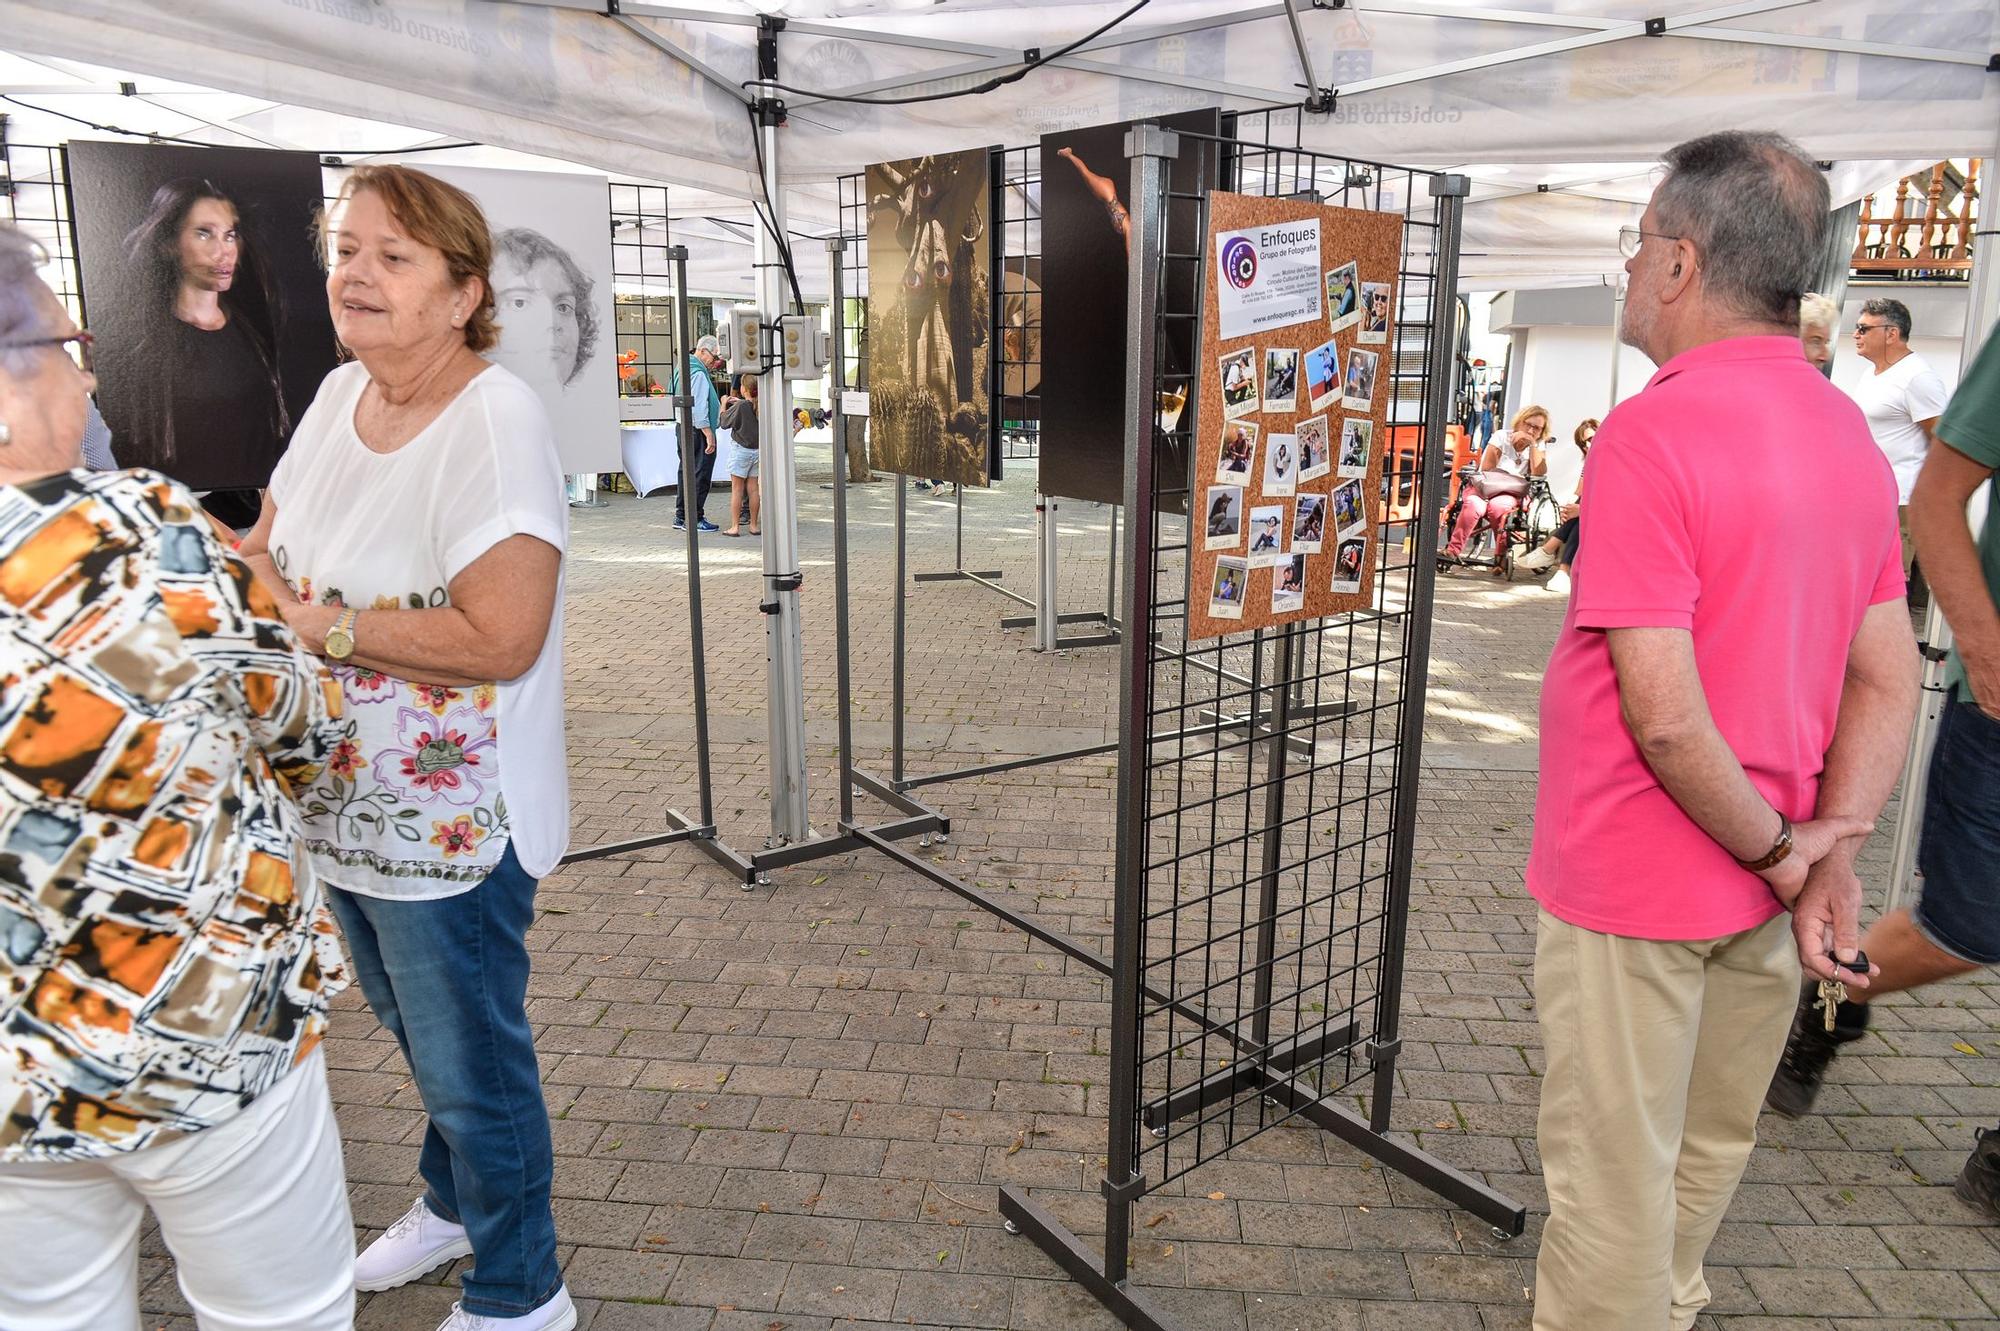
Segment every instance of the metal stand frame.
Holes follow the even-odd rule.
[[[732,863],[740,857],[717,838],[713,814],[699,541],[695,522],[688,522],[684,532],[688,579],[690,654],[699,814],[693,817],[674,807],[664,812],[670,831],[574,850],[559,861],[567,865],[684,842],[691,843],[721,862]],[[680,358],[679,392],[674,396],[676,418],[683,423],[692,420],[691,386],[685,365],[691,343],[686,291],[687,247],[672,244],[664,249],[672,268],[676,318],[675,355]],[[696,469],[695,452],[684,437],[678,450],[681,465],[680,492],[684,497],[694,493]]]

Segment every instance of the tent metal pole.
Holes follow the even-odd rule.
[[[892,627],[892,679],[891,684],[892,726],[891,783],[900,784],[905,778],[905,726],[904,711],[907,595],[907,476],[899,471],[896,476],[895,522],[896,567]]]
[[[1036,502],[1037,536],[1035,623],[1035,650],[1042,652],[1055,651],[1059,632],[1057,580],[1058,540],[1057,524],[1058,502],[1053,496],[1041,495]]]
[[[776,369],[762,375],[759,430],[763,497],[763,610],[767,633],[767,702],[769,745],[771,833],[770,846],[806,841],[813,834],[808,820],[799,586],[801,581],[791,386]],[[755,288],[760,321],[765,330],[775,329],[787,303],[786,260],[772,232],[783,234],[785,210],[781,165],[781,106],[766,102],[758,107],[756,132],[762,138],[765,191],[770,200],[771,226],[756,231]]]
[[[1307,103],[1316,106],[1321,104],[1319,89],[1314,72],[1310,49],[1297,10],[1296,0],[1283,0],[1283,8],[1297,52],[1303,77]]]
[[[1896,911],[1914,884],[1930,757],[1942,713],[1950,700],[1943,683],[1953,639],[1936,597],[1931,596],[1923,635],[1924,657],[1920,703],[1904,768],[1901,801],[1895,829],[1885,911]],[[1973,243],[1973,268],[1969,285],[1962,342],[1961,376],[1971,365],[2000,314],[2000,218],[1989,205],[1983,209]],[[1996,144],[1988,163],[2000,162],[2000,141]],[[1989,523],[2000,520],[1990,509],[1984,519]]]
[[[853,824],[853,759],[852,734],[851,643],[849,612],[849,562],[846,433],[843,404],[846,387],[843,269],[846,237],[837,235],[825,241],[830,263],[830,321],[833,334],[830,372],[831,428],[834,445],[834,579],[836,616],[838,760],[840,824],[843,828]]]

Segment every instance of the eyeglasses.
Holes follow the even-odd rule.
[[[94,374],[93,360],[94,334],[80,330],[75,333],[63,336],[10,342],[0,342],[0,350],[21,350],[51,346],[67,346],[73,343],[77,346],[76,359],[85,374]]]
[[[1859,336],[1871,332],[1880,330],[1890,326],[1885,324],[1870,325],[1857,323],[1854,328],[1854,335]]]
[[[1676,241],[1684,239],[1683,237],[1647,231],[1634,227],[1624,227],[1619,230],[1618,237],[1620,254],[1627,259],[1636,257],[1643,243],[1644,238],[1649,236],[1662,239]]]

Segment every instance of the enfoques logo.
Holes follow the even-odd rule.
[[[1222,256],[1222,268],[1232,285],[1239,289],[1247,289],[1254,283],[1258,269],[1258,256],[1256,246],[1246,237],[1238,236],[1230,240],[1225,247]]]

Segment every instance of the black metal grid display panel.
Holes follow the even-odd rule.
[[[67,161],[61,146],[8,144],[0,137],[0,218],[21,228],[45,249],[49,262],[41,275],[64,301],[72,317],[82,324],[84,316],[67,177]]]
[[[997,349],[1003,457],[1010,458],[1038,458],[1040,434],[1041,331],[1043,302],[1040,267],[1042,249],[1040,148],[1036,146],[1003,151],[1001,158],[1003,201],[999,216],[1001,311]]]
[[[644,396],[647,383],[658,384],[662,397],[673,388],[675,372],[686,362],[677,345],[675,301],[681,297],[674,280],[674,267],[669,256],[668,192],[666,186],[614,183],[610,187],[610,219],[613,263],[614,311],[617,347],[620,358],[635,352],[628,377],[621,377],[621,396]]]
[[[1137,520],[1150,545],[1149,589],[1127,630],[1135,643],[1127,716],[1145,767],[1136,835],[1143,863],[1132,871],[1139,917],[1139,1032],[1134,1048],[1133,1174],[1153,1189],[1300,1115],[1320,1097],[1357,1102],[1375,1043],[1394,1048],[1408,886],[1415,721],[1420,719],[1433,567],[1420,559],[1415,525],[1377,518],[1373,609],[1190,643],[1188,494],[1198,478],[1156,470]],[[1398,270],[1390,439],[1421,440],[1428,423],[1425,360],[1433,338],[1441,211],[1424,173],[1245,139],[1274,127],[1245,119],[1234,142],[1213,141],[1235,190],[1401,214],[1406,229]],[[1382,491],[1425,514],[1422,445],[1387,451]],[[1176,433],[1189,434],[1210,376],[1172,372],[1159,365],[1156,393],[1187,392]],[[1206,254],[1164,252],[1157,291],[1205,287],[1168,279],[1205,266]],[[1200,210],[1199,236],[1208,235],[1206,196],[1168,194],[1162,208]],[[1153,337],[1163,346],[1174,322],[1199,316],[1161,304]],[[1197,457],[1192,437],[1158,457]]]

